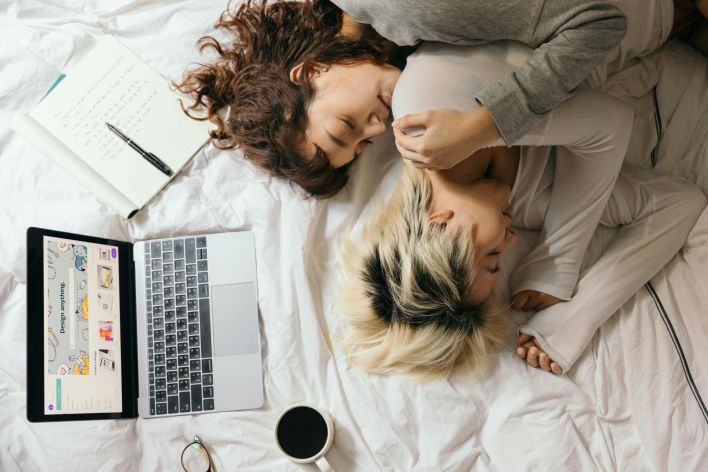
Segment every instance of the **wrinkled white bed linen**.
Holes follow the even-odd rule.
[[[112,33],[165,76],[178,79],[187,63],[200,59],[193,45],[197,38],[208,31],[226,4],[222,1],[70,1],[10,0],[0,8],[0,359],[0,471],[176,470],[183,442],[196,433],[208,444],[219,470],[315,470],[287,462],[273,443],[272,425],[279,411],[293,401],[310,401],[330,411],[336,425],[335,443],[327,457],[337,470],[707,470],[708,416],[698,399],[708,400],[708,285],[708,213],[704,213],[692,234],[692,245],[651,281],[657,297],[643,289],[604,325],[569,376],[558,377],[524,366],[510,350],[499,353],[494,370],[484,379],[457,378],[421,385],[399,376],[371,377],[348,366],[336,337],[345,327],[335,306],[336,238],[341,230],[362,221],[378,200],[391,192],[401,167],[389,134],[380,137],[356,169],[351,184],[332,201],[302,199],[286,182],[268,178],[242,159],[238,152],[221,152],[209,145],[142,213],[127,223],[84,188],[7,128],[11,115],[34,105],[73,55],[88,48],[90,34]],[[32,225],[132,241],[175,234],[252,229],[256,234],[260,320],[264,365],[265,405],[259,410],[147,420],[29,424],[25,417],[25,229]],[[708,60],[679,44],[669,44],[660,53],[635,64],[610,83],[612,93],[635,105],[635,141],[647,148],[629,156],[629,160],[649,167],[656,134],[652,91],[656,82],[664,135],[655,157],[658,169],[689,178],[708,191]],[[662,307],[676,335],[673,340],[658,307]],[[677,354],[677,344],[685,354],[685,364]]]

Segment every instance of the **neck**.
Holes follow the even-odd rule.
[[[466,185],[478,180],[486,177],[493,160],[493,151],[490,147],[478,151],[452,168],[443,170],[426,170],[429,178],[434,186],[439,186],[445,188],[460,185]]]

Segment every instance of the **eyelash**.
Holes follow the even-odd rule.
[[[498,272],[499,271],[499,267],[497,264],[497,266],[490,268],[487,269],[488,272],[494,274]],[[494,251],[488,254],[490,256],[497,256],[501,253],[498,251]]]

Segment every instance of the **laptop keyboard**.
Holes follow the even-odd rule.
[[[206,236],[148,242],[145,246],[146,286],[150,411],[150,415],[160,415],[214,410],[214,398],[208,261]]]

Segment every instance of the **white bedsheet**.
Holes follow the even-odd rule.
[[[89,48],[91,34],[112,33],[165,76],[178,79],[187,63],[199,59],[193,42],[209,30],[226,4],[222,1],[71,1],[9,0],[0,6],[0,411],[0,471],[178,470],[178,456],[186,440],[196,433],[208,444],[219,470],[315,470],[288,462],[274,446],[272,428],[278,412],[293,401],[309,401],[329,410],[336,424],[335,444],[327,457],[337,470],[708,470],[708,414],[700,409],[699,394],[708,400],[708,284],[708,213],[704,213],[692,235],[694,244],[652,280],[660,303],[643,289],[604,325],[570,375],[559,378],[526,366],[509,350],[500,353],[494,370],[484,379],[457,378],[420,385],[400,376],[372,377],[348,366],[336,337],[345,327],[335,308],[336,238],[341,230],[362,221],[377,200],[392,191],[400,166],[388,132],[376,140],[371,153],[356,167],[351,185],[330,201],[304,200],[285,182],[267,177],[242,159],[238,152],[222,152],[209,145],[142,213],[127,223],[49,160],[7,129],[11,115],[34,105],[73,55]],[[133,241],[176,234],[252,229],[256,234],[260,321],[264,366],[265,404],[260,410],[159,419],[32,424],[26,422],[25,357],[25,230],[31,225]],[[708,60],[674,43],[655,56],[640,62],[612,83],[612,92],[633,104],[640,115],[634,126],[638,144],[655,137],[651,91],[658,80],[664,132],[657,168],[686,177],[708,190]],[[659,309],[662,304],[671,322],[696,388],[693,392]],[[637,151],[632,160],[648,166],[648,154]]]

